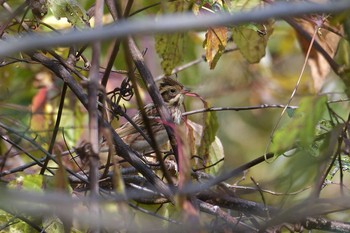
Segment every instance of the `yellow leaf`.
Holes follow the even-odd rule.
[[[210,68],[210,69],[214,69],[219,59],[224,51],[226,47],[227,41],[227,28],[225,27],[217,27],[219,28],[209,29],[206,34],[206,38],[204,42],[204,47],[206,51],[206,59],[209,64]]]

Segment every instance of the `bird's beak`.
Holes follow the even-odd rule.
[[[181,94],[186,94],[190,92],[191,90],[185,87],[184,87],[182,91],[181,90]]]

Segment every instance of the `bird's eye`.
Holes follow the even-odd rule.
[[[174,89],[170,89],[171,94],[172,93],[175,93],[177,91]]]

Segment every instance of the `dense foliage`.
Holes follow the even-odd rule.
[[[349,45],[350,5],[348,1],[320,1],[226,0],[125,1],[30,0],[26,1],[1,1],[0,22],[0,174],[2,182],[0,200],[0,232],[164,232],[299,232],[316,231],[349,232],[350,131],[349,92],[350,49]],[[134,115],[148,103],[154,103],[158,122],[164,123],[170,143],[157,146],[157,134],[145,117],[144,140],[153,145],[153,151],[142,152],[132,149],[117,129],[127,122],[135,122]],[[181,125],[174,124],[172,114],[161,95],[158,83],[169,76],[191,90],[186,90]]]

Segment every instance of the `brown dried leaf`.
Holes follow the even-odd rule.
[[[308,63],[311,69],[311,73],[313,80],[313,86],[316,93],[319,93],[330,70],[330,65],[321,53],[314,48],[312,48],[309,56]],[[329,56],[333,58],[337,50],[338,45],[341,37],[334,32],[342,33],[343,29],[341,25],[332,25],[327,21],[324,22],[325,27],[318,29],[315,40],[328,54]],[[295,19],[299,25],[306,33],[312,37],[315,32],[315,24],[311,20],[299,19]],[[305,55],[307,53],[310,43],[301,33],[297,33],[298,40]]]
[[[227,41],[227,28],[225,27],[219,27],[212,29],[208,29],[205,40],[203,44],[204,47],[206,51],[206,59],[208,63],[209,63],[210,69],[214,69],[219,59],[224,51],[226,47]]]

